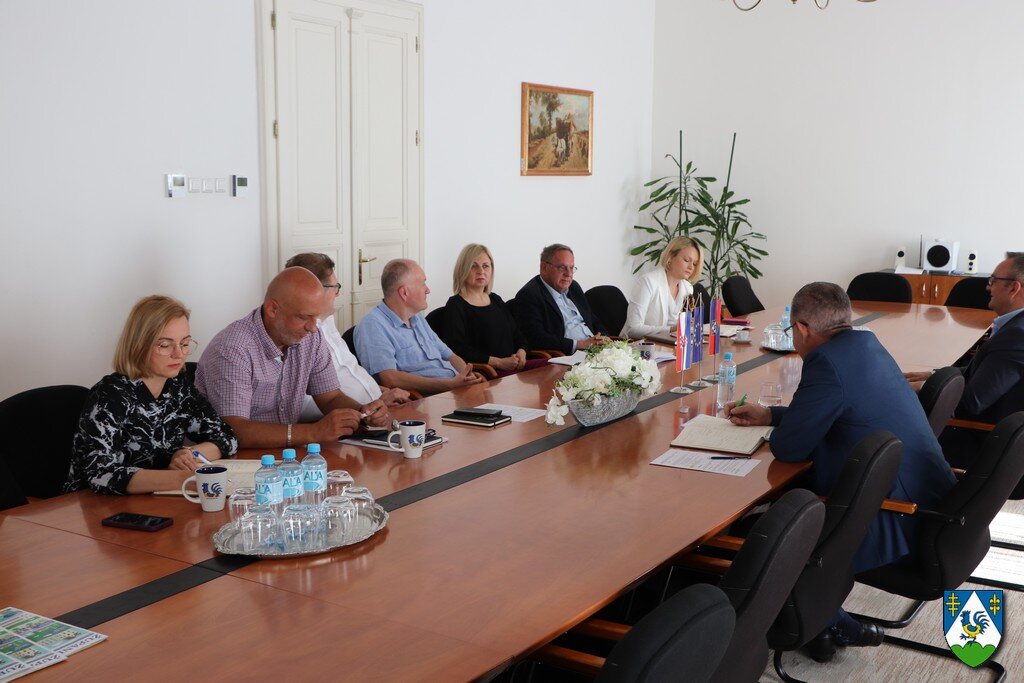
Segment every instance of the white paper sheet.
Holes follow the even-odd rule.
[[[503,404],[485,403],[476,408],[501,410],[506,415],[510,416],[513,422],[527,422],[546,415],[546,410],[507,405]]]
[[[575,365],[586,359],[586,351],[580,350],[569,356],[556,357],[548,360],[549,363],[571,366]]]
[[[674,449],[670,449],[651,462],[652,465],[656,465],[722,474],[731,476],[744,477],[757,466],[760,460],[743,457],[731,457],[709,452]]]

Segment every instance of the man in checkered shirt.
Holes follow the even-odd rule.
[[[234,431],[242,448],[277,448],[306,443],[327,442],[356,431],[362,419],[374,426],[389,425],[389,415],[384,402],[377,400],[363,406],[341,392],[328,347],[317,329],[316,320],[323,307],[324,289],[319,280],[306,268],[294,267],[284,270],[273,279],[268,287],[263,305],[245,317],[232,323],[213,338],[200,359],[196,376],[196,386]],[[298,424],[306,394],[311,395],[325,417],[315,423]]]

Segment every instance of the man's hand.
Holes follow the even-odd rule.
[[[194,457],[191,448],[180,448],[174,452],[167,469],[176,470],[181,470],[190,472],[194,472],[200,465],[206,464]]]
[[[411,399],[411,394],[406,390],[398,388],[382,388],[382,393],[381,400],[389,407],[393,405],[400,405],[409,402]]]
[[[577,350],[587,349],[591,346],[609,341],[609,338],[599,334],[597,334],[589,338],[576,342],[576,346]]]
[[[511,356],[501,358],[493,357],[489,364],[499,370],[508,371],[516,371],[519,367],[519,363],[518,356],[513,355]]]
[[[390,416],[387,407],[387,403],[382,398],[361,407],[362,415],[366,416],[363,418],[368,425],[376,427],[386,427],[390,425]]]
[[[353,433],[358,429],[361,418],[361,414],[358,410],[338,408],[331,411],[315,424],[315,430],[320,441],[328,441],[335,440],[342,436],[346,436]]]
[[[520,370],[524,368],[526,364],[526,351],[523,349],[518,349],[514,357],[515,357],[517,361],[517,365],[516,370]]]
[[[767,426],[771,425],[771,413],[769,408],[761,406],[757,404],[746,403],[741,406],[737,406],[735,401],[726,404],[724,408],[724,416],[732,421],[732,423],[741,426]]]
[[[483,377],[473,371],[471,365],[467,364],[462,371],[450,380],[450,387],[453,389],[474,384],[485,381]]]
[[[926,372],[909,372],[903,373],[904,377],[912,384],[917,383],[922,383],[930,378],[933,373],[925,371]]]

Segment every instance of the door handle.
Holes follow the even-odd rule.
[[[939,295],[939,288],[938,284],[935,284],[933,290],[933,297],[936,301],[937,300]]]
[[[923,299],[926,295],[926,283],[922,281],[921,286],[921,296]]]
[[[369,263],[377,260],[377,257],[364,258],[363,256],[362,249],[358,249],[358,284],[361,285],[363,284],[363,264]]]

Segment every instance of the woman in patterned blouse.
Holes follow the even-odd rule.
[[[177,300],[164,296],[149,296],[139,301],[129,314],[115,352],[113,374],[108,375],[93,387],[83,407],[74,441],[69,477],[65,485],[66,493],[89,486],[94,492],[115,494],[142,493],[178,488],[202,462],[192,451],[198,451],[209,461],[232,455],[238,450],[233,430],[222,420],[184,372],[186,358],[196,345],[190,335],[188,310]],[[185,447],[185,436],[195,445]]]

